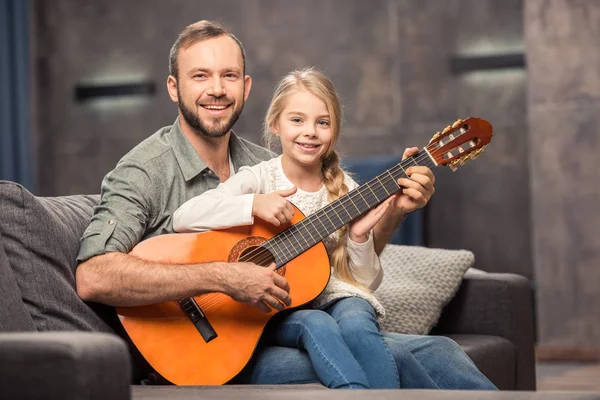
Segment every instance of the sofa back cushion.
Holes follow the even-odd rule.
[[[114,332],[109,324],[114,320],[114,312],[108,307],[98,304],[83,302],[76,293],[75,282],[76,259],[81,236],[89,223],[94,207],[99,201],[99,195],[84,195],[57,197],[36,197],[21,186],[12,182],[0,181],[0,235],[7,260],[21,295],[22,301],[38,331],[70,330]],[[12,296],[19,294],[13,290]]]
[[[388,244],[380,256],[381,264],[384,271],[384,279],[375,294],[386,310],[386,316],[380,325],[384,331],[421,335],[428,334],[437,322],[443,308],[454,296],[461,284],[464,274],[474,263],[474,254],[467,250],[456,250],[429,248],[418,246],[401,246]]]

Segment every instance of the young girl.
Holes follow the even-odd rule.
[[[306,215],[310,215],[358,186],[339,166],[339,159],[334,147],[339,137],[342,117],[340,101],[332,83],[327,77],[313,69],[309,68],[290,73],[282,79],[277,87],[266,115],[264,126],[266,140],[270,145],[274,136],[279,138],[282,148],[281,156],[251,167],[242,167],[238,173],[216,188],[186,202],[173,215],[173,225],[176,232],[199,231],[251,224],[255,216],[275,225],[288,222],[294,214],[288,200]],[[376,316],[383,316],[384,308],[371,293],[382,281],[383,272],[374,249],[372,230],[390,203],[391,198],[323,241],[331,260],[332,274],[326,289],[313,303],[313,309],[293,311],[278,324],[272,338],[278,345],[296,347],[306,350],[322,383],[331,388],[400,388],[397,366],[379,330]]]

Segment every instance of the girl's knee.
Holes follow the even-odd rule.
[[[376,322],[376,314],[372,305],[367,300],[356,297],[349,297],[338,301],[327,310],[338,322],[348,320],[352,320],[358,318],[365,319],[369,319]]]
[[[301,310],[294,312],[294,321],[302,325],[304,329],[308,331],[321,330],[329,330],[327,331],[337,330],[337,325],[334,319],[328,314],[323,311],[319,310]]]

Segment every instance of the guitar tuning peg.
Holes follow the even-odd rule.
[[[457,166],[455,164],[451,163],[450,165],[449,163],[449,169],[450,167],[451,171],[455,172],[457,170]]]
[[[461,157],[459,160],[459,164],[462,166],[463,165],[467,162],[469,157],[465,156],[466,157]]]
[[[459,126],[463,123],[463,120],[462,119],[458,119],[452,126],[452,128],[455,128]]]
[[[434,141],[436,139],[442,134],[439,131],[435,134],[434,135],[429,142],[430,143]]]
[[[470,154],[470,158],[471,160],[475,160],[478,156],[479,155],[478,151],[476,151]]]
[[[445,133],[453,128],[452,127],[451,125],[448,125],[443,131],[442,133]]]

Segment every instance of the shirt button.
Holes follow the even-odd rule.
[[[113,225],[115,223],[114,220],[109,220],[108,223],[109,225]]]

